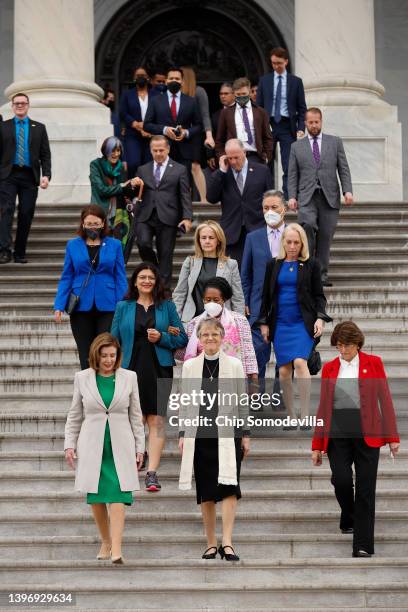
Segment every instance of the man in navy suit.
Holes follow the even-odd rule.
[[[194,156],[193,137],[202,131],[202,126],[200,114],[194,98],[181,93],[181,89],[183,82],[183,71],[179,68],[170,68],[167,73],[166,83],[167,91],[161,95],[156,96],[151,99],[145,116],[144,129],[154,135],[164,135],[171,141],[170,154],[171,158],[187,167],[190,177],[191,175],[191,165]]]
[[[265,223],[263,227],[249,233],[246,238],[241,269],[241,278],[245,301],[245,307],[252,333],[252,338],[258,364],[260,382],[265,377],[266,367],[270,359],[271,349],[271,342],[266,343],[261,336],[259,327],[254,325],[259,317],[262,300],[262,295],[266,266],[279,252],[282,235],[285,226],[284,219],[286,209],[284,196],[281,191],[268,190],[264,193],[262,206]]]
[[[222,213],[220,223],[226,236],[227,253],[231,258],[236,259],[240,268],[245,240],[247,233],[262,226],[264,222],[262,207],[262,200],[264,192],[272,188],[272,178],[268,167],[247,159],[243,143],[237,139],[229,139],[225,145],[225,154],[219,158],[219,169],[215,171],[209,179],[207,190],[207,200],[211,203],[221,202]]]
[[[286,199],[288,199],[287,180],[290,149],[293,142],[304,136],[306,105],[303,83],[299,77],[289,74],[286,69],[289,59],[287,50],[279,47],[271,50],[271,61],[273,72],[265,75],[259,81],[257,93],[257,104],[265,109],[270,117],[274,146],[279,142],[280,146],[283,175],[283,191]]]

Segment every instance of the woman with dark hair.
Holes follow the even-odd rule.
[[[206,282],[203,289],[204,312],[200,315],[193,318],[187,325],[187,332],[189,339],[184,358],[185,361],[198,355],[202,352],[202,347],[196,332],[197,327],[201,321],[212,317],[221,322],[225,332],[222,341],[223,351],[228,355],[241,359],[245,374],[250,378],[256,380],[258,376],[258,369],[256,357],[252,341],[251,329],[245,316],[237,312],[229,310],[225,304],[232,298],[232,287],[224,277],[213,277]]]
[[[128,176],[134,177],[139,166],[147,163],[152,160],[149,144],[151,134],[147,133],[144,129],[144,121],[148,105],[152,96],[157,95],[157,92],[152,92],[149,76],[145,68],[141,66],[135,69],[133,77],[133,87],[131,87],[122,94],[119,108],[121,121],[125,124],[125,136],[124,140],[126,161],[128,165]]]
[[[88,368],[88,357],[90,346],[95,337],[101,333],[109,331],[116,305],[123,297],[127,288],[127,281],[121,243],[117,240],[108,236],[108,228],[105,211],[99,206],[91,204],[82,209],[78,237],[67,242],[64,265],[58,287],[54,305],[56,322],[60,323],[64,309],[70,316],[71,329],[77,346],[82,370]]]
[[[91,198],[91,203],[97,204],[103,208],[108,219],[109,227],[113,227],[116,214],[116,211],[125,208],[125,197],[133,198],[134,194],[132,187],[136,187],[142,183],[141,179],[137,178],[128,181],[126,170],[122,161],[123,153],[123,147],[121,141],[117,138],[112,136],[105,139],[101,147],[102,157],[91,161],[90,166]]]
[[[161,454],[165,444],[165,420],[169,395],[171,391],[174,361],[173,351],[187,345],[187,337],[173,302],[165,299],[164,291],[158,270],[153,264],[142,262],[135,269],[129,282],[129,288],[126,298],[117,305],[112,325],[111,332],[120,342],[123,353],[123,367],[136,372],[139,380],[139,389],[142,412],[149,429],[148,454],[148,470],[145,481],[146,489],[150,491],[158,491],[161,487],[156,473],[160,463]],[[174,329],[176,334],[169,333],[169,327]]]
[[[353,321],[345,321],[336,325],[331,336],[331,345],[337,348],[339,356],[324,365],[322,372],[320,402],[316,419],[323,419],[323,424],[316,427],[312,444],[312,461],[315,466],[322,465],[322,453],[327,453],[329,460],[336,497],[341,509],[340,528],[343,534],[353,534],[353,557],[370,557],[374,552],[375,493],[380,447],[389,443],[390,452],[393,457],[399,450],[400,443],[393,404],[381,357],[361,352],[364,342],[364,334]],[[355,487],[353,487],[353,462],[355,474]]]

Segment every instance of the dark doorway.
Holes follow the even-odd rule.
[[[126,4],[110,22],[98,43],[96,55],[96,68],[97,80],[102,86],[109,84],[118,94],[130,84],[134,66],[143,65],[149,70],[165,69],[170,65],[188,65],[194,68],[199,83],[205,87],[209,96],[212,112],[219,106],[218,91],[222,82],[245,76],[254,81],[270,69],[268,53],[273,46],[284,45],[284,41],[268,15],[253,2],[246,0],[204,0],[200,2],[193,0],[137,0]]]

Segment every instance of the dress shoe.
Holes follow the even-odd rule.
[[[372,555],[366,551],[362,549],[361,549],[357,551],[353,551],[352,557],[366,558],[371,558]]]
[[[21,256],[14,256],[14,262],[20,264],[25,264],[29,262],[25,256],[19,257]]]
[[[354,532],[354,531],[353,527],[350,527],[346,528],[342,528],[341,530],[342,534],[353,534]]]
[[[11,260],[11,254],[7,252],[2,252],[0,255],[0,264],[5,264],[10,262]]]
[[[322,283],[323,287],[332,287],[333,285],[333,284],[330,280],[326,278],[327,279],[322,279]]]
[[[215,559],[217,554],[217,546],[212,546],[208,548],[207,548],[202,556],[202,559]],[[209,551],[214,551],[210,553]]]
[[[102,542],[101,547],[97,556],[97,560],[109,560],[111,557],[111,546],[110,542]]]
[[[222,559],[226,558],[224,559],[227,561],[239,561],[240,559],[238,555],[236,555],[234,550],[231,545],[227,545],[223,546],[219,546],[218,551]],[[226,548],[227,549],[233,552],[232,553],[226,552]]]
[[[124,564],[124,560],[122,556],[118,556],[120,557],[112,557],[112,564],[119,565],[120,565]]]

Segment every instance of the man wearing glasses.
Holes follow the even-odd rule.
[[[16,263],[27,263],[26,254],[26,245],[34,213],[39,186],[43,189],[47,189],[51,176],[51,155],[47,133],[45,125],[33,121],[28,117],[29,99],[25,93],[16,93],[12,99],[13,118],[0,123],[0,265],[10,262],[12,258],[11,243],[11,231],[17,196],[19,203],[17,226],[13,256]]]

